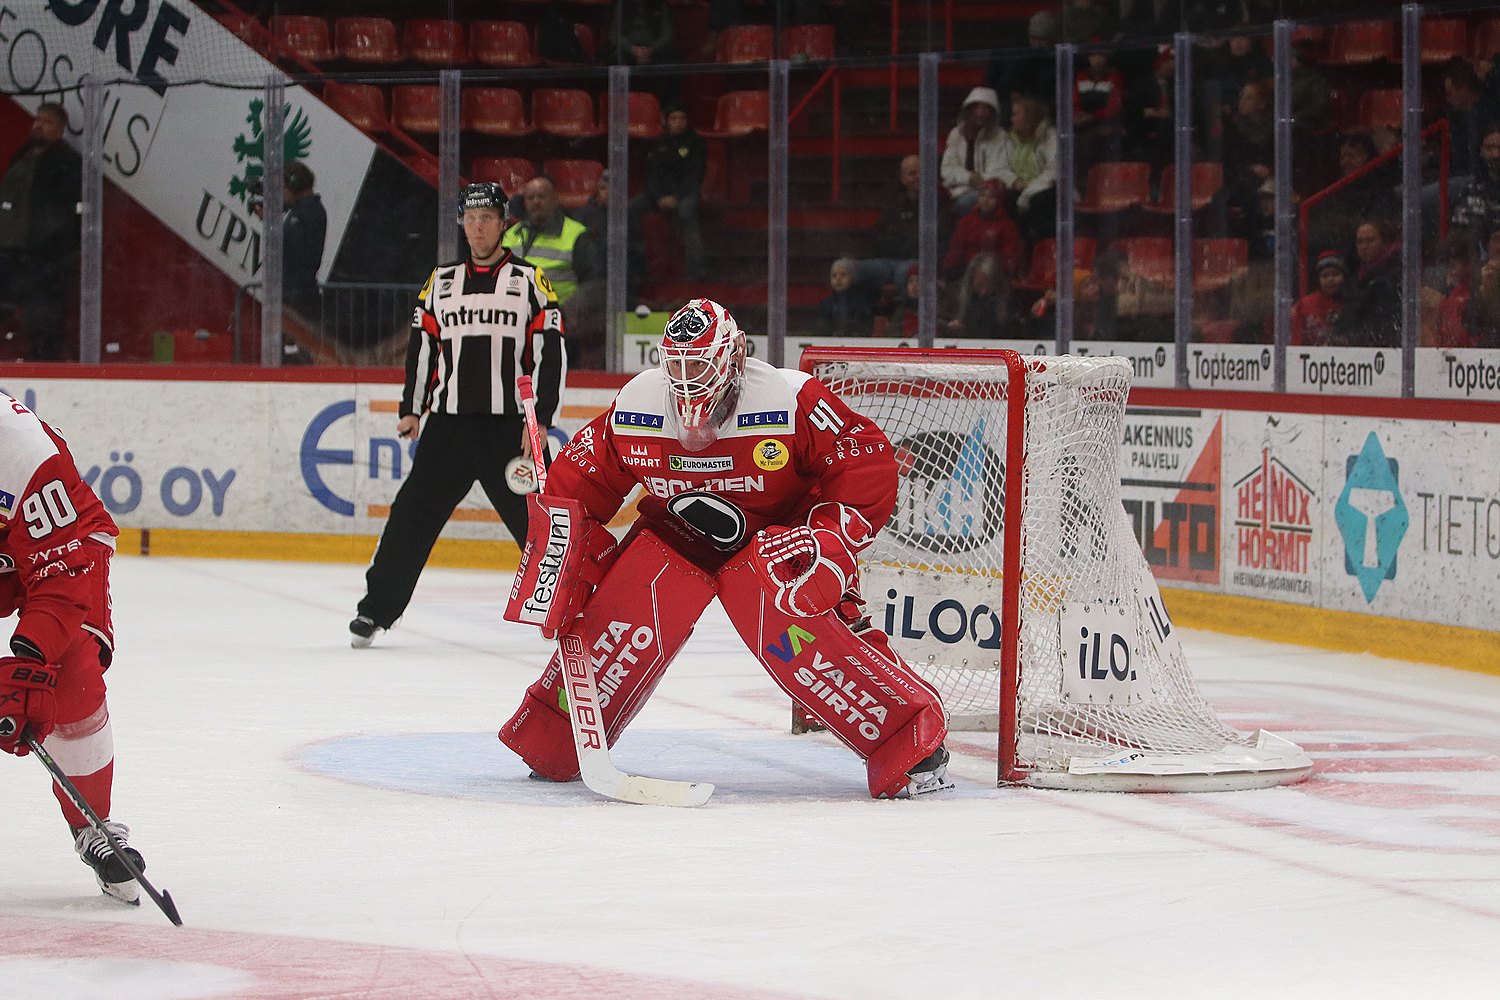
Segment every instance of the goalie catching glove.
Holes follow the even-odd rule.
[[[29,723],[33,736],[39,741],[44,740],[53,730],[56,720],[56,669],[35,660],[13,656],[0,658],[0,750],[23,757],[30,752],[29,746],[20,740]]]
[[[587,514],[577,499],[535,494],[529,496],[528,536],[504,614],[505,620],[538,626],[544,638],[555,639],[582,611],[589,598],[618,555],[615,538],[602,525]]]
[[[776,526],[764,529],[755,536],[752,566],[772,595],[774,605],[784,613],[801,617],[816,617],[835,609],[847,594],[857,593],[858,575],[856,553],[868,545],[872,537],[870,525],[858,511],[841,504],[829,502],[816,505],[809,513],[806,524],[789,528]]]

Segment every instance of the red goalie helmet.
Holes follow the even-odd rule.
[[[683,431],[691,432],[711,428],[721,419],[720,406],[737,386],[744,367],[746,352],[745,336],[723,305],[704,298],[690,301],[673,314],[666,324],[660,348],[661,363]]]

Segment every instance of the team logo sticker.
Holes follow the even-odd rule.
[[[13,513],[15,505],[15,496],[7,491],[0,490],[0,516],[8,516]]]
[[[757,443],[754,450],[754,460],[757,466],[763,470],[770,471],[777,471],[786,466],[789,460],[789,450],[779,439],[767,438]]]
[[[747,522],[744,513],[733,502],[712,493],[695,491],[675,495],[666,504],[668,510],[703,535],[718,548],[732,551],[742,542],[746,534]]]
[[[733,470],[733,458],[729,456],[692,456],[670,455],[669,460],[669,467],[672,471],[687,472],[716,472]]]

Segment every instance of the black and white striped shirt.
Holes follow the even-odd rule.
[[[423,287],[413,318],[400,415],[420,415],[427,411],[449,414],[521,414],[515,386],[518,374],[530,374],[534,377],[538,423],[550,426],[559,401],[567,366],[562,314],[551,284],[540,269],[509,253],[487,268],[465,260],[437,266]]]

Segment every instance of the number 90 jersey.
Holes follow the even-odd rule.
[[[895,506],[898,469],[890,442],[872,421],[855,413],[813,377],[748,358],[735,408],[720,427],[717,441],[700,451],[688,451],[676,438],[667,381],[659,368],[643,372],[627,383],[609,409],[572,437],[549,471],[548,492],[578,499],[593,518],[607,524],[637,484],[646,492],[638,511],[647,524],[701,562],[713,562],[739,549],[764,526],[801,524],[815,503],[838,502],[859,512],[875,532],[886,523]]]
[[[62,437],[21,403],[0,392],[0,615],[22,612],[14,632],[35,644],[49,663],[56,663],[82,629],[99,639],[108,657],[113,642],[107,594],[107,560],[119,530],[94,493],[83,481]]]

